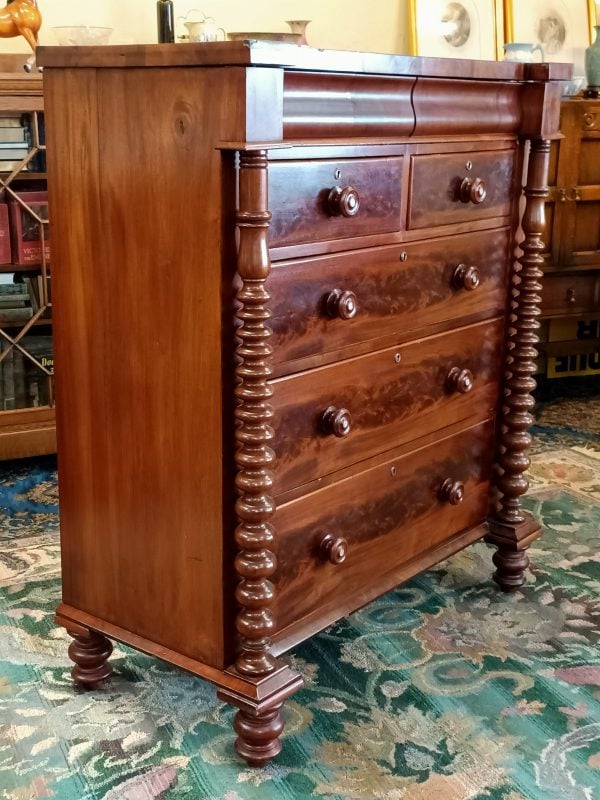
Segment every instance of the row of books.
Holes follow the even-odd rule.
[[[43,287],[44,277],[38,273],[17,275],[19,283],[7,284],[0,284],[0,327],[9,327],[27,322],[38,310],[46,305]],[[50,282],[47,278],[48,300],[49,302]],[[49,307],[43,316],[48,317],[50,313]]]
[[[0,410],[11,410],[49,405],[49,375],[17,348],[0,337]],[[53,370],[52,336],[26,336],[20,341],[21,346],[49,371]]]
[[[8,202],[0,202],[0,264],[27,265],[36,265],[41,262],[42,254],[42,221],[48,220],[48,200],[46,191],[24,191],[15,193],[21,202],[11,194],[6,193]],[[44,225],[44,249],[46,261],[50,259],[49,230],[48,225]]]
[[[17,285],[13,284],[2,284],[0,287],[0,325],[8,325],[21,323],[25,322],[33,316],[33,308],[31,304],[28,287],[24,284]]]
[[[11,172],[18,167],[20,163],[26,156],[34,143],[33,114],[24,114],[16,115],[3,112],[0,116],[0,172]],[[22,169],[26,171],[45,172],[46,168],[45,152],[39,151]],[[37,114],[38,126],[39,144],[45,143],[45,135],[44,118],[42,114]]]

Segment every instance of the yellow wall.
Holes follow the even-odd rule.
[[[183,15],[192,8],[201,8],[205,14],[213,16],[219,25],[230,31],[287,31],[286,19],[312,19],[307,31],[308,43],[316,47],[384,52],[408,52],[407,0],[371,0],[360,2],[348,0],[232,0],[175,0],[175,15]],[[156,17],[154,0],[37,0],[45,21],[39,40],[45,44],[56,44],[51,26],[80,24],[109,26],[115,28],[110,43],[156,42]],[[23,39],[0,39],[0,52],[23,52],[27,49]]]

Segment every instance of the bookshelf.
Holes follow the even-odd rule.
[[[0,234],[4,214],[4,250],[0,241],[0,461],[52,453],[56,451],[54,400],[50,270],[46,191],[45,152],[43,125],[43,90],[41,74],[26,74],[22,68],[27,56],[22,54],[0,54]]]

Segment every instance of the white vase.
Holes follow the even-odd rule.
[[[289,20],[285,22],[288,24],[290,28],[292,33],[297,33],[302,34],[297,44],[304,45],[308,44],[306,37],[306,28],[310,22],[310,20]]]

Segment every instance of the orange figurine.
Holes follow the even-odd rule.
[[[5,8],[0,9],[0,38],[8,38],[22,35],[33,50],[33,55],[28,58],[25,67],[26,71],[30,72],[35,61],[35,52],[38,42],[38,34],[42,21],[42,17],[37,5],[37,0],[9,0]]]

